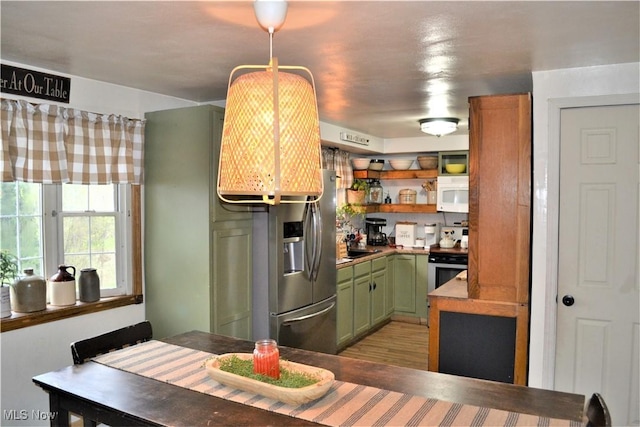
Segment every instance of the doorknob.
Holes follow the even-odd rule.
[[[565,306],[569,306],[568,307],[573,305],[575,301],[573,296],[569,295],[566,295],[562,298],[562,302]]]

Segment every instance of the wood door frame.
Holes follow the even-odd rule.
[[[544,332],[545,332],[543,362],[543,387],[554,390],[555,376],[556,333],[557,321],[557,304],[556,297],[558,290],[559,223],[560,171],[560,145],[561,113],[563,109],[586,107],[596,107],[639,104],[640,93],[624,94],[593,96],[583,96],[560,98],[549,98],[548,103],[548,145],[547,184],[546,244],[547,248],[546,255],[545,301]]]

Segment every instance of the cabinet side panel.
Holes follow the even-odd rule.
[[[501,97],[478,97],[471,100],[472,127],[470,137],[470,248],[469,271],[469,296],[473,298],[517,302],[528,302],[529,269],[531,152],[530,101],[529,95],[513,95]]]
[[[181,109],[146,114],[144,205],[145,220],[144,241],[144,262],[146,315],[153,325],[154,335],[159,338],[195,329],[209,331],[210,293],[209,271],[210,257],[209,222],[211,154],[209,110],[206,106]]]

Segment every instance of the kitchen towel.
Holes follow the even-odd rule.
[[[216,355],[196,350],[153,340],[96,357],[93,361],[115,368],[178,386],[258,408],[331,426],[433,426],[437,425],[494,426],[581,426],[581,422],[542,417],[443,401],[371,387],[336,380],[327,394],[321,398],[303,405],[291,405],[222,385],[210,378],[204,367],[204,361]]]

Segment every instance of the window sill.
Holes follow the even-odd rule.
[[[48,305],[45,310],[31,313],[20,313],[12,312],[11,317],[1,319],[0,332],[5,332],[18,329],[88,314],[133,304],[139,304],[143,302],[143,295],[128,295],[115,297],[101,298],[98,302],[86,303],[77,301],[75,305],[60,307]]]

